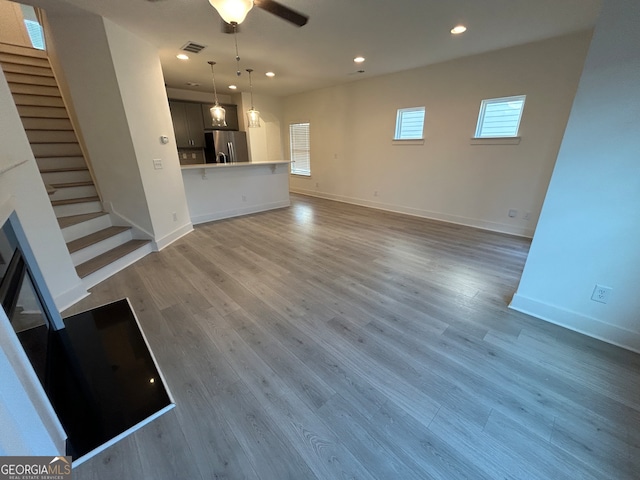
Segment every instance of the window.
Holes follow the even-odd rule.
[[[396,128],[394,140],[421,140],[423,137],[425,111],[425,107],[415,107],[411,108],[397,109]]]
[[[39,22],[34,7],[27,5],[20,5],[23,16],[26,29],[32,45],[36,49],[45,50],[44,37],[42,28]]]
[[[508,97],[482,100],[475,136],[475,138],[486,138],[517,137],[520,122],[524,106],[526,95]]]
[[[291,174],[310,176],[310,123],[296,123],[289,126],[290,139],[291,165]]]

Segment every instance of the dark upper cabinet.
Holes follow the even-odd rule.
[[[237,105],[231,104],[220,104],[226,111],[225,115],[226,127],[213,127],[211,124],[211,119],[210,108],[214,106],[212,102],[211,104],[203,104],[201,105],[205,128],[207,130],[225,130],[238,131],[239,127]]]
[[[205,145],[204,132],[205,127],[202,114],[201,104],[198,103],[169,100],[169,104],[175,133],[177,148],[204,148]]]

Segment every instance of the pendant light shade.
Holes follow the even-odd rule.
[[[247,124],[248,128],[255,128],[260,127],[260,116],[259,112],[254,107],[253,103],[252,80],[251,74],[254,69],[246,69],[249,75],[250,90],[251,100],[251,108],[247,112]]]
[[[225,127],[227,126],[225,118],[226,116],[226,112],[224,108],[216,103],[211,109],[210,107],[210,112],[212,120],[212,126],[217,127]]]
[[[209,0],[209,2],[218,12],[224,21],[230,24],[236,23],[239,24],[243,22],[247,14],[253,6],[253,0]]]
[[[226,127],[227,125],[225,120],[226,112],[224,108],[218,104],[218,100],[213,66],[217,63],[213,61],[208,61],[211,67],[213,87],[214,91],[214,106],[210,110],[212,122],[212,127]]]

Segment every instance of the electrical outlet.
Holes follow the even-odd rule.
[[[374,191],[374,197],[377,197],[378,195],[378,191]]]
[[[319,186],[319,182],[316,182],[315,185],[316,188],[320,187]]]
[[[508,217],[513,218],[517,217],[517,215],[518,211],[514,209],[509,209],[508,213]]]
[[[176,222],[177,222],[178,218],[177,220],[177,213],[175,212],[173,212],[172,217],[173,217],[173,221]]]
[[[531,212],[525,212],[523,216],[523,218],[525,221],[529,221],[531,218]]]
[[[246,202],[246,196],[244,195],[242,195],[242,201],[245,202]]]
[[[593,292],[591,298],[591,300],[601,303],[606,304],[609,302],[612,289],[613,288],[597,284],[596,285]]]
[[[154,170],[155,169],[161,169],[163,168],[162,164],[162,160],[160,159],[153,159]]]

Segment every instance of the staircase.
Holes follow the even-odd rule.
[[[40,172],[75,268],[85,287],[89,288],[151,252],[150,240],[134,238],[134,232],[130,225],[121,225],[122,221],[103,211],[102,204],[49,62],[46,52],[31,48],[0,43],[0,63],[11,91]]]

